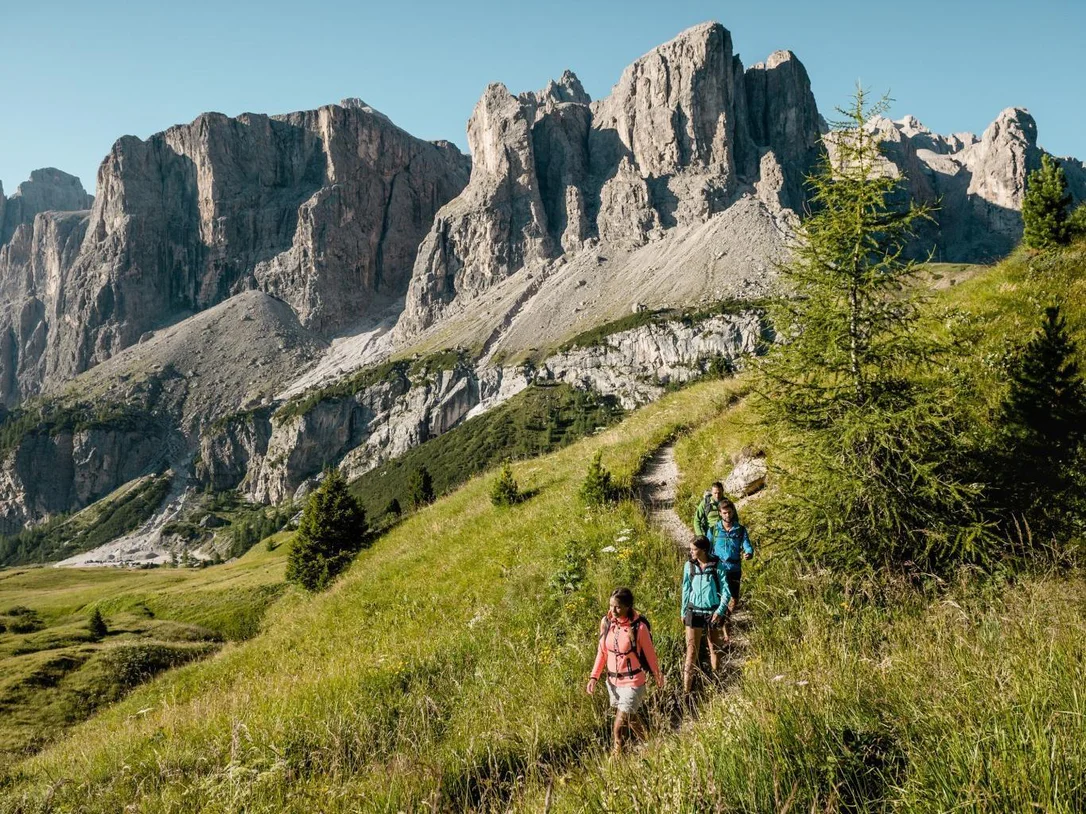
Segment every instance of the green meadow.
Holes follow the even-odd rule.
[[[576,493],[595,451],[624,487],[656,448],[674,438],[681,475],[679,511],[689,517],[693,499],[746,445],[764,449],[773,466],[785,458],[760,425],[746,378],[695,383],[627,416],[621,423],[557,452],[512,465],[527,501],[502,509],[489,503],[493,469],[402,521],[365,550],[329,591],[314,596],[281,585],[282,552],[259,546],[236,562],[199,571],[97,572],[93,575],[37,569],[0,573],[0,611],[24,604],[42,617],[42,631],[0,636],[0,647],[13,648],[11,636],[52,634],[72,648],[115,646],[74,640],[97,602],[116,636],[219,649],[208,657],[164,670],[24,759],[7,762],[0,783],[0,812],[691,811],[1086,811],[1086,581],[1072,558],[1058,569],[1043,562],[1002,570],[904,574],[883,579],[834,574],[806,563],[769,534],[788,520],[774,515],[774,487],[740,508],[760,553],[743,571],[749,620],[741,663],[714,681],[703,681],[693,706],[680,699],[679,553],[630,499],[601,510],[586,510]],[[1005,355],[1036,330],[1043,307],[1060,295],[1081,348],[1086,336],[1086,243],[1042,257],[1019,253],[987,271],[954,269],[956,283],[939,290],[923,329],[946,333],[958,351],[938,363],[961,376],[979,421],[999,397]],[[618,584],[629,584],[649,618],[669,684],[650,696],[651,740],[626,758],[609,760],[605,694],[583,692],[608,594]],[[207,637],[177,640],[190,628]]]

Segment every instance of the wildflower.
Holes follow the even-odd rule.
[[[615,553],[617,549],[614,545],[609,545],[601,549],[601,553]]]

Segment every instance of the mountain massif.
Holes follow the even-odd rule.
[[[207,114],[146,139],[120,138],[100,167],[93,201],[71,175],[42,169],[0,204],[0,400],[8,411],[0,466],[0,532],[10,534],[49,517],[81,509],[149,470],[170,470],[173,515],[193,489],[239,489],[252,500],[275,503],[293,496],[331,463],[357,475],[542,381],[565,381],[635,406],[704,371],[712,357],[737,358],[753,349],[762,327],[754,303],[776,291],[775,269],[807,201],[804,179],[821,158],[826,130],[801,61],[788,50],[745,68],[725,27],[711,22],[690,29],[629,65],[608,97],[594,102],[569,70],[539,91],[514,94],[500,83],[487,86],[467,125],[470,160],[449,143],[419,141],[358,100],[282,116]],[[872,120],[886,147],[885,172],[905,175],[911,196],[939,204],[938,223],[917,236],[917,251],[951,262],[983,262],[1008,252],[1021,235],[1021,205],[1028,173],[1040,163],[1036,123],[1026,111],[1009,107],[980,135],[937,136],[913,118]],[[165,559],[174,542],[153,522],[142,531],[142,550]],[[1076,199],[1086,199],[1086,169],[1075,159],[1060,159]],[[616,328],[590,343],[574,340],[609,323]]]

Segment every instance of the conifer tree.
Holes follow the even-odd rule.
[[[1028,343],[1010,371],[1009,389],[1001,409],[1004,440],[1000,448],[1005,457],[1004,470],[1009,480],[1005,491],[1011,499],[1010,510],[1025,513],[1032,526],[1041,531],[1057,531],[1076,491],[1076,483],[1082,469],[1080,460],[1086,435],[1086,387],[1076,359],[1077,350],[1058,305],[1046,308],[1040,331]]]
[[[1068,242],[1068,211],[1071,201],[1062,167],[1047,154],[1043,154],[1041,167],[1029,175],[1022,210],[1024,230],[1023,241],[1027,247],[1040,250],[1051,248]]]
[[[322,590],[348,565],[355,554],[363,545],[366,528],[365,512],[348,490],[346,482],[339,470],[332,469],[326,475],[318,488],[310,495],[288,556],[286,575],[288,581],[294,582],[311,591]]]
[[[590,464],[580,490],[580,497],[587,505],[595,507],[604,505],[613,498],[613,486],[611,473],[602,464],[602,450],[596,452]]]
[[[435,498],[432,477],[425,466],[421,466],[411,472],[407,485],[407,497],[412,508],[416,510],[433,502]]]
[[[498,477],[492,487],[490,495],[493,505],[501,507],[513,505],[519,501],[520,495],[518,485],[513,475],[510,462],[504,461]]]
[[[924,295],[915,281],[918,269],[904,254],[917,223],[932,216],[931,207],[904,201],[902,179],[885,174],[878,130],[868,122],[888,109],[886,98],[872,105],[861,88],[827,139],[828,151],[810,179],[811,211],[800,226],[790,260],[780,268],[792,295],[770,309],[774,329],[785,341],[771,350],[761,367],[759,394],[769,425],[793,451],[781,485],[783,527],[772,532],[818,560],[846,567],[879,567],[910,561],[932,566],[978,557],[978,548],[985,540],[978,510],[973,510],[974,479],[958,471],[964,464],[958,446],[960,435],[949,401],[929,372],[938,348],[919,327]]]
[[[95,607],[90,616],[88,623],[88,629],[94,639],[99,640],[105,637],[108,633],[108,628],[99,608]]]

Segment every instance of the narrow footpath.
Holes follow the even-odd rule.
[[[693,530],[685,525],[675,510],[675,502],[678,486],[679,472],[675,459],[674,442],[659,447],[642,469],[635,481],[636,494],[651,524],[664,532],[675,542],[681,563],[685,563],[688,558],[688,549]],[[721,667],[716,680],[725,691],[735,680],[744,661],[749,644],[749,640],[746,631],[750,623],[750,616],[744,603],[731,617],[729,625],[730,643],[721,655]],[[679,579],[678,568],[676,574]]]

